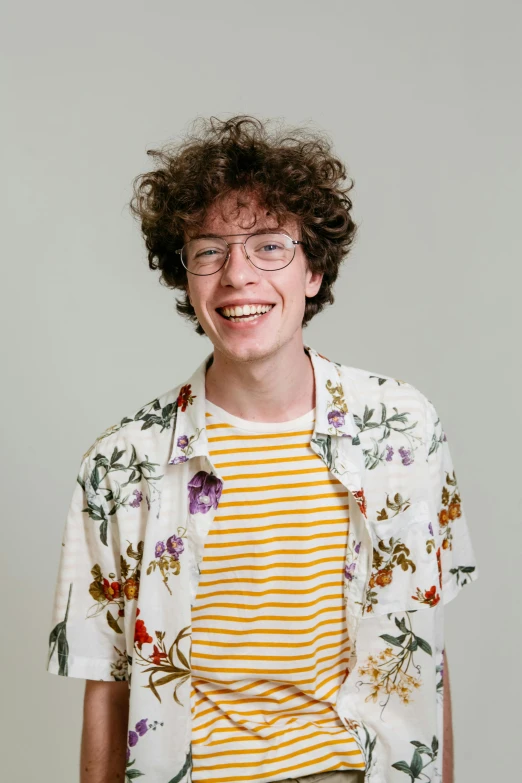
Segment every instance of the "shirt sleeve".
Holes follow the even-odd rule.
[[[456,596],[462,587],[478,578],[479,573],[460,490],[447,438],[439,416],[433,404],[427,399],[428,416],[427,431],[427,459],[436,515],[434,535],[437,547],[437,555],[443,603],[446,604]]]
[[[83,457],[64,526],[49,636],[46,668],[48,672],[64,676],[98,680],[115,681],[128,679],[127,657],[124,629],[124,592],[122,588],[120,549],[117,520],[110,512],[106,494],[99,486],[99,466],[88,457]],[[126,574],[132,583],[132,574]]]

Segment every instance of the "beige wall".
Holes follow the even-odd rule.
[[[326,129],[357,182],[353,194],[360,235],[336,288],[336,303],[305,331],[306,342],[335,360],[408,380],[420,388],[438,407],[449,438],[481,572],[479,580],[447,607],[447,649],[452,683],[458,783],[516,779],[519,753],[520,655],[519,563],[522,544],[520,515],[520,351],[514,311],[520,309],[521,214],[520,4],[516,2],[356,2],[295,0],[258,2],[160,2],[10,2],[1,46],[5,84],[2,156],[2,308],[5,376],[1,386],[3,418],[2,676],[2,777],[11,782],[73,783],[76,779],[84,681],[49,676],[45,671],[51,606],[63,526],[81,455],[103,429],[183,379],[211,348],[208,339],[196,336],[175,314],[173,293],[161,287],[147,267],[139,233],[126,208],[132,178],[150,164],[144,151],[184,131],[196,115],[252,113]]]

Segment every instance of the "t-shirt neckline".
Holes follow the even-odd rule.
[[[315,418],[315,408],[300,416],[291,420],[279,422],[259,422],[247,420],[233,415],[227,411],[206,399],[205,403],[207,411],[216,416],[219,420],[233,425],[235,428],[252,432],[283,432],[292,430],[313,422]]]

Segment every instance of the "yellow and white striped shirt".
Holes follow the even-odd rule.
[[[337,693],[344,679],[350,646],[344,621],[343,570],[349,525],[348,492],[309,446],[314,427],[315,409],[297,419],[281,423],[258,423],[239,419],[206,400],[206,424],[211,458],[224,479],[222,497],[205,545],[198,592],[192,611],[192,707],[193,780],[217,783],[263,783],[333,770],[364,769],[364,757],[334,709]]]

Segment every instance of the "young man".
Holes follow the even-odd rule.
[[[298,131],[270,135],[257,119],[236,116],[225,122],[211,121],[200,136],[156,153],[157,168],[137,179],[132,209],[140,217],[151,268],[160,269],[164,283],[184,293],[176,309],[213,343],[213,350],[181,383],[102,433],[84,456],[65,527],[47,667],[49,672],[86,679],[80,782],[104,783],[143,776],[147,782],[261,783],[299,781],[333,783],[398,783],[419,780],[453,783],[451,714],[447,660],[444,655],[443,606],[478,574],[446,437],[434,405],[410,383],[338,363],[303,343],[303,327],[333,299],[332,288],[355,233],[345,169],[323,138]]]

